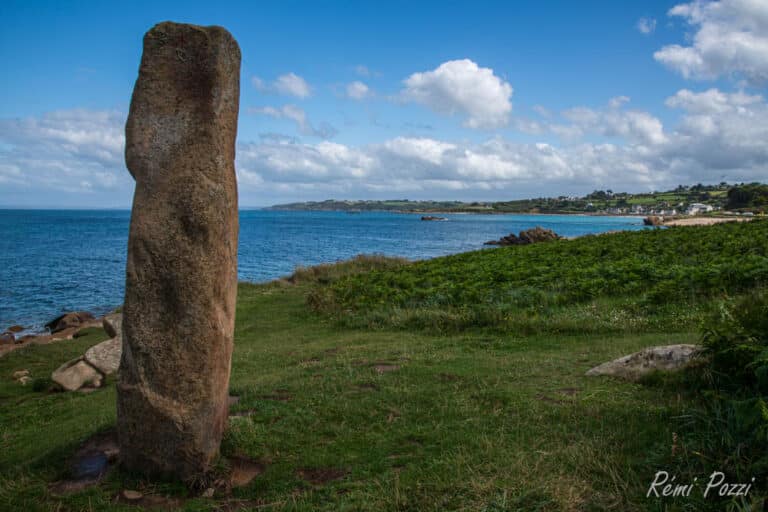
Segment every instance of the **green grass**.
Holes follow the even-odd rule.
[[[241,285],[231,388],[241,399],[234,410],[252,410],[253,415],[234,418],[222,448],[225,454],[244,454],[266,463],[267,471],[246,488],[235,490],[235,498],[269,505],[266,510],[510,510],[645,509],[651,504],[642,497],[654,469],[649,454],[667,450],[681,406],[676,393],[610,380],[583,377],[589,367],[648,345],[696,341],[697,334],[668,332],[604,337],[585,336],[527,337],[465,333],[447,336],[386,331],[343,330],[305,311],[305,287]],[[58,498],[47,492],[47,484],[66,474],[65,459],[83,439],[114,423],[114,384],[92,394],[36,392],[9,379],[12,372],[25,367],[35,376],[45,376],[58,365],[100,339],[95,335],[86,339],[17,351],[0,360],[0,422],[2,433],[0,500],[14,510],[120,510],[109,503],[121,488],[142,488],[184,497],[186,493],[178,487],[137,482],[117,472],[98,488]],[[336,468],[346,472],[345,478],[314,488],[296,474],[301,468]],[[193,498],[185,502],[185,510],[210,510],[222,504],[222,499]],[[394,364],[400,369],[381,374],[371,364]],[[290,396],[290,400],[275,400],[275,395]]]
[[[234,490],[232,496],[193,497],[181,485],[142,481],[116,470],[95,488],[63,496],[53,495],[48,486],[67,475],[66,461],[84,439],[115,424],[115,381],[91,394],[48,392],[44,386],[22,386],[10,377],[15,370],[28,369],[34,378],[46,378],[54,368],[107,336],[98,330],[76,340],[18,350],[0,359],[0,506],[4,510],[137,510],[114,501],[121,489],[138,489],[146,494],[169,495],[179,500],[184,510],[233,510],[239,505],[257,510],[525,511],[532,510],[696,510],[707,504],[717,510],[719,504],[677,498],[664,501],[644,497],[656,471],[669,468],[701,478],[696,452],[672,450],[674,433],[684,433],[697,401],[673,382],[648,385],[583,376],[593,366],[647,346],[698,342],[702,309],[657,305],[668,312],[654,316],[630,298],[609,294],[563,304],[549,312],[523,307],[510,330],[467,321],[460,329],[424,328],[422,312],[401,307],[401,315],[414,314],[422,323],[379,322],[374,329],[310,310],[306,304],[321,291],[381,279],[385,276],[415,275],[412,269],[431,268],[432,292],[441,286],[435,274],[442,267],[444,280],[458,279],[472,290],[471,279],[495,274],[512,276],[520,258],[545,258],[549,249],[564,258],[573,247],[585,263],[597,257],[593,243],[609,236],[526,248],[522,251],[493,250],[417,263],[405,263],[374,257],[313,269],[301,269],[291,278],[264,285],[240,284],[230,392],[241,398],[232,411],[250,414],[232,417],[221,449],[225,456],[246,456],[260,461],[267,469],[248,486]],[[315,486],[301,477],[305,470],[334,470],[342,477]],[[741,238],[718,228],[723,247],[741,243]],[[652,247],[663,232],[640,233]],[[626,250],[634,247],[624,235],[614,235]],[[753,495],[765,496],[765,488],[757,488]],[[686,433],[675,444],[686,445]],[[693,230],[700,239],[709,232]],[[682,314],[680,322],[664,323]]]
[[[676,328],[695,328],[702,309],[715,297],[736,294],[768,282],[768,221],[756,221],[749,223],[732,223],[700,228],[679,228],[583,237],[576,239],[471,252],[345,277],[328,286],[316,288],[309,298],[309,304],[316,310],[352,326],[425,328],[447,331],[471,327],[486,327],[508,332],[517,332],[539,319],[543,330],[554,333],[581,331],[610,332],[625,327],[630,333],[639,329],[630,320],[635,319],[649,327],[664,325]]]

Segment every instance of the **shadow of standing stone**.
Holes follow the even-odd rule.
[[[240,50],[235,40],[225,29],[164,22],[153,27],[145,34],[142,59],[126,126],[126,165],[136,182],[129,234],[125,299],[123,310],[123,347],[118,380],[117,422],[122,464],[126,469],[152,476],[176,478],[191,482],[208,473],[217,455],[228,416],[228,387],[233,339],[237,277],[238,210],[234,162],[239,98]]]

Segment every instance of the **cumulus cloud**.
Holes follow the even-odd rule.
[[[303,135],[319,137],[325,139],[331,138],[336,135],[337,131],[334,127],[327,123],[322,123],[317,129],[307,118],[306,112],[295,105],[288,104],[281,107],[273,107],[269,106],[263,107],[253,107],[247,110],[249,113],[255,115],[263,115],[278,119],[285,119],[293,121],[296,125],[299,132]]]
[[[683,89],[665,101],[668,106],[682,110],[684,114],[678,127],[672,137],[673,144],[666,151],[674,153],[675,158],[698,162],[704,169],[721,170],[726,171],[739,168],[757,171],[749,173],[753,179],[765,180],[768,175],[768,146],[765,142],[768,138],[768,106],[761,95],[752,96],[741,93],[724,93],[715,88],[699,93]]]
[[[625,95],[609,99],[608,108],[598,109],[583,107],[577,107],[566,110],[562,115],[571,124],[552,123],[548,125],[548,130],[565,139],[577,139],[589,134],[596,134],[609,137],[620,137],[632,142],[647,144],[662,144],[666,139],[661,121],[647,112],[631,110],[624,110],[623,106],[630,100]]]
[[[692,2],[675,6],[667,13],[671,16],[681,17],[695,29],[690,46],[676,44],[665,46],[653,54],[654,58],[687,78],[700,79],[715,79],[722,76],[742,77],[753,85],[764,85],[768,79],[768,2],[761,0],[725,0],[709,2],[698,0]]]
[[[497,136],[480,143],[448,141],[430,137],[399,137],[357,148],[334,144],[334,161],[329,159],[327,146],[288,142],[249,145],[249,153],[238,152],[238,162],[260,174],[264,188],[278,190],[285,179],[293,180],[309,191],[316,182],[324,193],[364,196],[369,193],[407,192],[424,197],[434,197],[449,193],[520,194],[522,190],[539,195],[543,189],[563,191],[587,190],[605,186],[620,190],[661,189],[681,183],[764,179],[768,172],[768,122],[768,107],[763,97],[712,90],[700,92],[683,90],[668,98],[667,105],[682,112],[679,124],[666,132],[659,120],[644,112],[628,111],[623,108],[628,99],[620,97],[602,109],[574,108],[564,114],[572,123],[549,126],[542,124],[540,129],[554,133],[557,126],[575,131],[581,136],[590,133],[613,135],[624,140],[614,142],[579,142],[557,146],[545,143],[518,143]]]
[[[666,105],[681,114],[675,126],[662,127],[660,121],[646,113],[626,109],[627,99],[618,97],[601,109],[575,108],[565,112],[560,125],[543,118],[538,125],[542,135],[570,130],[580,136],[561,144],[516,142],[497,135],[481,142],[442,140],[438,137],[401,136],[357,147],[325,140],[311,143],[275,133],[263,133],[257,141],[238,141],[236,165],[240,188],[246,199],[259,194],[259,203],[279,202],[273,198],[368,197],[407,193],[424,198],[451,197],[499,197],[586,192],[601,186],[617,190],[662,189],[682,183],[764,180],[768,173],[768,105],[763,96],[713,89],[698,91],[683,89],[666,99]],[[97,197],[128,197],[133,183],[123,165],[123,113],[74,110],[47,114],[39,117],[0,120],[0,201],[7,203],[20,189],[36,196],[44,189],[53,192],[99,193]],[[262,107],[261,114],[308,124],[304,112],[294,106]],[[602,141],[586,136],[592,133],[615,135],[618,140]]]
[[[132,181],[124,165],[124,137],[125,115],[119,112],[78,109],[52,112],[39,117],[0,119],[0,182],[10,187],[35,190],[44,189],[78,193],[129,187]]]
[[[263,92],[294,96],[303,99],[311,96],[312,90],[309,84],[300,76],[291,72],[278,76],[273,82],[268,83],[256,76],[252,77],[252,85],[258,90]]]
[[[694,114],[720,114],[733,111],[746,112],[744,108],[753,105],[759,104],[764,101],[761,95],[749,95],[742,92],[728,93],[721,92],[720,89],[712,88],[706,91],[698,93],[693,92],[687,89],[680,90],[673,96],[667,99],[665,103],[668,107],[675,108],[679,108]]]
[[[260,143],[241,144],[238,148],[238,171],[242,178],[253,181],[255,176],[260,187],[279,191],[286,182],[309,191],[316,184],[326,191],[342,192],[422,192],[433,197],[447,191],[515,191],[546,186],[568,187],[575,184],[588,188],[604,182],[619,183],[632,187],[652,185],[655,177],[648,166],[631,150],[611,145],[585,145],[564,149],[545,144],[521,144],[495,138],[479,144],[458,144],[434,139],[398,137],[387,141],[357,149],[338,144]]]
[[[511,85],[495,75],[492,69],[479,67],[476,63],[468,59],[444,62],[434,70],[413,74],[403,81],[404,87],[400,96],[404,100],[422,104],[438,113],[450,115],[458,114],[465,118],[464,125],[471,128],[491,129],[507,125],[512,108],[511,99],[513,91]]]
[[[364,83],[360,81],[355,81],[350,83],[346,87],[346,95],[350,98],[356,100],[362,100],[371,95],[371,91],[369,87]]]
[[[655,30],[657,23],[656,19],[647,17],[641,17],[638,21],[636,26],[639,32],[645,35],[651,35]]]
[[[239,176],[246,176],[248,180],[260,183],[267,181],[273,184],[335,182],[340,180],[364,178],[372,167],[372,157],[360,151],[341,144],[325,141],[315,144],[306,144],[284,141],[269,140],[258,143],[247,142],[238,144],[236,165]]]

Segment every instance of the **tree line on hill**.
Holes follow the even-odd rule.
[[[681,213],[693,204],[699,203],[711,206],[717,210],[750,211],[763,214],[768,208],[768,183],[730,184],[723,182],[715,185],[698,184],[691,186],[681,185],[671,191],[640,193],[614,192],[610,190],[596,190],[582,197],[569,196],[545,197],[493,202],[432,201],[402,199],[384,200],[339,200],[333,199],[276,205],[267,209],[271,210],[336,211],[355,213],[365,211],[385,211],[409,213],[438,212],[473,213],[580,213],[643,214],[651,212],[668,212]]]

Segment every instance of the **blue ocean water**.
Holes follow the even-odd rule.
[[[290,274],[295,267],[346,259],[361,253],[375,253],[421,259],[484,248],[483,242],[535,226],[542,226],[567,237],[617,230],[643,229],[641,217],[623,217],[536,215],[488,215],[444,214],[448,222],[422,222],[419,215],[378,212],[358,213],[243,210],[240,214],[239,280],[261,282]],[[0,210],[0,331],[13,324],[20,324],[32,330],[39,330],[44,323],[62,312],[76,310],[87,310],[97,314],[105,313],[122,303],[127,241],[130,212],[107,210]]]

